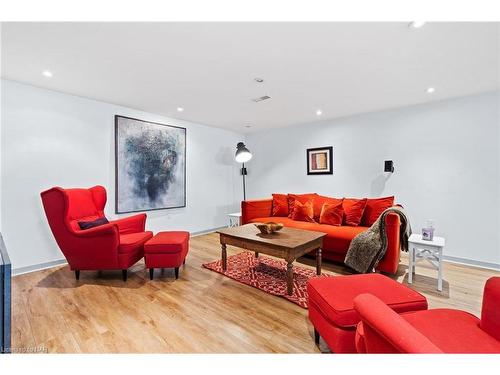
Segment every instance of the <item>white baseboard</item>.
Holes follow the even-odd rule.
[[[448,262],[453,263],[493,270],[500,271],[500,264],[487,262],[479,261],[457,257],[449,256],[444,255],[444,260]],[[15,276],[37,271],[46,269],[58,266],[64,264],[68,264],[64,258],[57,260],[34,265],[23,267],[17,268],[12,270],[12,276]],[[189,234],[193,237],[199,236],[211,233],[223,228],[226,228],[226,226],[219,227],[196,232],[192,232]]]
[[[60,265],[67,264],[67,262],[65,258],[57,260],[28,266],[17,268],[12,270],[12,276],[15,276],[33,272],[46,269],[55,267]]]
[[[66,259],[63,258],[58,260],[22,267],[17,268],[12,270],[12,276],[15,276],[47,269],[62,265],[67,263]],[[219,229],[226,227],[224,225],[223,227],[219,227],[196,232],[189,233],[193,237],[194,237],[214,232]]]
[[[500,264],[480,261],[463,258],[444,255],[443,257],[444,261],[446,261],[452,263],[460,264],[468,266],[472,266],[480,268],[489,269],[491,270],[500,271]]]

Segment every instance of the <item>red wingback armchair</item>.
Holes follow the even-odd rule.
[[[123,280],[127,280],[127,269],[143,257],[143,244],[152,237],[152,232],[145,231],[146,214],[140,214],[113,221],[103,225],[84,230],[80,229],[78,221],[92,221],[104,216],[104,208],[107,200],[106,189],[101,186],[95,186],[88,189],[65,189],[58,187],[54,187],[41,193],[44,209],[52,232],[71,269],[75,271],[77,281],[81,270],[122,270]]]
[[[486,283],[484,290],[481,319],[464,311],[451,309],[434,309],[403,314],[399,315],[391,309],[375,296],[368,294],[361,294],[354,299],[354,306],[362,320],[358,325],[356,335],[356,345],[358,352],[367,353],[500,353],[500,277],[492,277]]]

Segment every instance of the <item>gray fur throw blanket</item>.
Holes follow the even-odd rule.
[[[411,229],[410,224],[403,208],[399,206],[394,206],[385,210],[371,227],[366,231],[359,234],[352,240],[344,261],[347,266],[360,273],[365,273],[372,272],[385,254],[387,249],[387,238],[385,221],[385,217],[392,212],[398,214],[400,218],[400,246],[402,251],[408,251],[408,239],[411,234]]]

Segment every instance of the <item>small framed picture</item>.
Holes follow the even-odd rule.
[[[325,147],[307,149],[307,174],[310,175],[333,174],[333,146]]]

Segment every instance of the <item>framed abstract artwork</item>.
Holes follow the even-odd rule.
[[[307,149],[307,174],[310,175],[333,174],[333,147],[328,147],[313,148]]]
[[[115,207],[116,213],[122,213],[184,207],[186,206],[186,128],[167,125],[116,115],[115,120]]]

